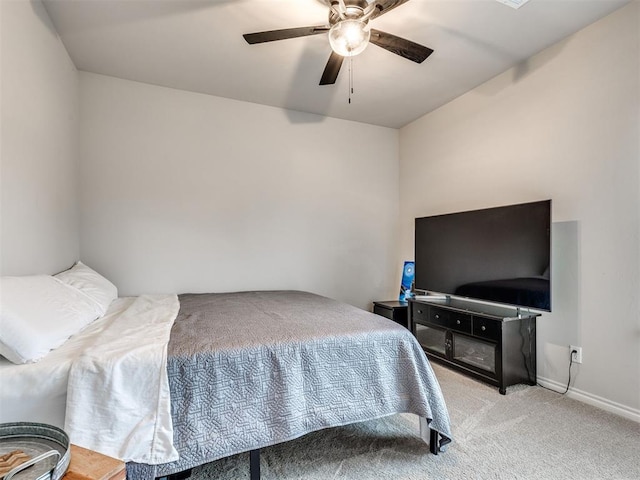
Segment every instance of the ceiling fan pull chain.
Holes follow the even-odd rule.
[[[354,92],[353,83],[353,70],[352,63],[350,63],[351,69],[351,73],[350,71],[351,78],[350,93],[353,94]],[[350,62],[354,61],[353,60],[353,57],[350,57]]]
[[[349,58],[349,94],[348,103],[351,104],[351,96],[353,93],[353,77],[352,62],[353,58],[351,55]]]

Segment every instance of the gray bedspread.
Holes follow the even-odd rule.
[[[420,346],[409,331],[389,320],[346,304],[310,293],[294,291],[265,291],[219,294],[192,294],[180,296],[180,311],[173,327],[168,349],[168,370],[174,427],[174,444],[180,455],[179,461],[155,466],[128,464],[129,480],[145,479],[171,474],[230,455],[286,441],[319,429],[368,420],[396,413],[409,412],[430,419],[430,427],[439,432],[443,446],[451,438],[449,418],[439,385]]]

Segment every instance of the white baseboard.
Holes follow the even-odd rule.
[[[571,398],[604,410],[621,416],[636,422],[640,423],[640,410],[636,409],[578,389],[570,387],[566,395]],[[537,382],[541,385],[561,393],[565,391],[567,385],[542,377],[537,377]]]

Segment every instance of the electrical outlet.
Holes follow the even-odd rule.
[[[570,352],[572,352],[571,356],[573,363],[576,363],[581,364],[582,362],[582,348],[577,346],[570,345]]]

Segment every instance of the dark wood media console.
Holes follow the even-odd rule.
[[[408,307],[410,329],[416,337],[429,358],[443,363],[459,371],[498,387],[500,393],[504,395],[507,387],[519,383],[536,384],[536,318],[540,315],[533,313],[518,314],[517,310],[496,306],[472,303],[449,298],[445,301],[421,299],[410,300]]]

